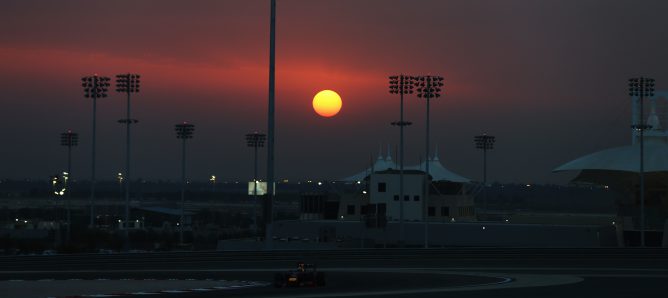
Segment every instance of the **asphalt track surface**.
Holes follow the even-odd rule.
[[[230,290],[160,294],[152,297],[398,297],[526,297],[668,297],[668,249],[533,249],[453,248],[447,249],[333,250],[329,251],[217,252],[204,252],[35,256],[18,256],[0,257],[0,285],[10,280],[23,280],[29,293],[29,285],[40,280],[50,280],[57,288],[59,280],[76,279],[129,279],[136,280],[149,279],[166,280],[175,279],[244,280],[270,283],[274,272],[296,267],[296,262],[300,260],[317,264],[320,270],[327,273],[327,286],[319,288],[274,288],[270,286],[262,286]]]

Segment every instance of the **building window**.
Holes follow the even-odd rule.
[[[355,213],[355,205],[347,205],[347,215],[354,215]]]
[[[428,216],[435,216],[435,207],[428,207]]]
[[[408,195],[404,195],[404,201],[410,201],[410,196]]]
[[[419,195],[415,195],[413,198],[414,201],[420,201],[420,196]]]
[[[399,195],[394,195],[394,199],[395,201],[399,201]]]
[[[447,206],[442,206],[441,209],[441,216],[447,216],[445,217],[449,216],[449,207]]]
[[[378,192],[386,192],[386,183],[384,182],[379,182],[378,185]]]

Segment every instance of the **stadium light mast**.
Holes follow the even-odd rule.
[[[487,212],[487,162],[487,151],[493,149],[495,141],[495,137],[484,133],[484,134],[476,136],[474,138],[475,145],[477,149],[481,149],[483,152],[483,208],[485,211],[485,215]]]
[[[404,127],[413,124],[404,120],[403,98],[404,94],[412,94],[414,86],[414,77],[401,74],[400,75],[390,76],[389,79],[389,90],[390,94],[399,94],[400,100],[400,120],[396,122],[392,122],[391,125],[395,126],[399,126],[400,136],[400,146],[399,153],[400,173],[399,192],[400,200],[399,204],[400,214],[399,219],[400,223],[399,234],[399,245],[403,246],[405,241],[404,214]]]
[[[125,93],[127,96],[127,101],[126,118],[117,121],[126,124],[126,162],[125,177],[126,181],[125,186],[125,220],[124,225],[125,229],[125,245],[129,247],[129,229],[130,215],[129,217],[130,209],[129,207],[130,203],[130,193],[131,175],[130,166],[131,124],[135,124],[139,121],[135,119],[131,119],[131,93],[139,93],[140,75],[127,73],[128,74],[122,74],[116,75],[116,91],[120,93]]]
[[[107,77],[103,77],[96,75],[91,76],[82,77],[82,86],[84,90],[84,98],[93,98],[92,137],[92,151],[91,174],[90,213],[90,226],[92,229],[95,225],[95,197],[96,175],[96,107],[97,99],[107,97],[108,88],[110,79]]]
[[[422,98],[426,100],[426,139],[425,154],[426,158],[425,169],[424,208],[424,218],[425,222],[424,227],[424,247],[429,248],[429,237],[428,233],[429,221],[428,209],[429,191],[430,182],[429,181],[429,166],[430,120],[430,99],[440,97],[443,85],[444,77],[427,75],[428,76],[419,76],[415,77],[415,84],[418,98]]]
[[[186,122],[175,125],[175,130],[177,134],[177,138],[182,140],[182,163],[181,182],[181,207],[179,237],[181,245],[184,243],[184,235],[183,231],[185,226],[185,199],[186,177],[186,140],[193,138],[194,126],[193,124]]]
[[[639,163],[640,193],[640,246],[645,247],[645,197],[644,174],[644,130],[651,128],[650,125],[645,124],[644,113],[644,98],[654,96],[654,90],[655,80],[651,78],[641,77],[639,78],[633,78],[629,79],[629,96],[634,96],[639,97],[639,102],[640,106],[639,111],[640,117],[638,122],[632,125],[633,129],[639,130],[640,140],[640,159]]]
[[[267,135],[256,132],[255,133],[246,134],[247,147],[254,147],[254,171],[253,182],[254,186],[253,191],[253,209],[252,216],[253,214],[254,233],[257,237],[257,216],[256,212],[257,206],[257,187],[258,181],[257,177],[258,167],[258,147],[264,147],[264,143]]]
[[[66,218],[67,224],[66,237],[66,241],[69,242],[71,235],[71,210],[70,205],[71,195],[71,191],[69,188],[68,182],[71,178],[72,148],[78,145],[78,134],[68,130],[67,132],[61,133],[61,145],[66,146],[68,150],[67,161],[67,172],[63,175],[65,187],[66,195]]]

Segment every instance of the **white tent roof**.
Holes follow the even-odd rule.
[[[560,166],[553,170],[553,172],[567,171],[596,170],[622,171],[629,172],[639,172],[640,149],[638,141],[636,144],[608,149],[593,153],[574,160]],[[656,137],[645,137],[644,148],[644,172],[668,172],[668,138],[664,137]]]
[[[451,171],[443,166],[439,160],[438,156],[433,157],[435,158],[429,160],[429,173],[432,177],[432,181],[446,181],[462,183],[469,183],[470,179],[461,176]],[[424,160],[421,164],[413,166],[407,167],[407,169],[425,171],[426,162]]]

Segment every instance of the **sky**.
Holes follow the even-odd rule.
[[[442,75],[445,79],[443,96],[430,102],[431,142],[444,166],[463,176],[480,181],[482,174],[482,152],[474,148],[473,137],[484,132],[496,137],[495,148],[488,153],[488,181],[507,183],[567,183],[574,173],[551,173],[553,168],[585,154],[630,143],[630,101],[625,88],[629,77],[650,76],[657,80],[657,89],[668,88],[668,74],[664,71],[668,49],[668,1],[575,0],[473,0],[469,1],[425,0],[278,0],[276,44],[276,177],[281,179],[302,180],[338,179],[362,170],[389,146],[394,160],[400,132],[389,124],[399,119],[399,97],[388,93],[389,74]],[[80,134],[79,146],[73,149],[73,177],[87,180],[91,172],[92,100],[83,97],[80,77],[95,74],[107,76],[130,72],[142,75],[140,92],[132,97],[132,117],[140,121],[132,130],[132,176],[148,180],[176,180],[180,175],[181,147],[173,126],[185,120],[195,124],[194,138],[187,143],[188,177],[202,181],[215,174],[219,180],[247,180],[253,176],[253,151],[244,143],[247,132],[267,132],[269,0],[151,1],[69,1],[3,0],[0,4],[0,124],[5,130],[0,157],[0,179],[43,179],[65,169],[67,150],[60,145],[60,133],[70,129]],[[97,179],[110,180],[125,169],[125,127],[116,121],[125,117],[126,98],[110,88],[109,97],[97,100]],[[417,164],[425,155],[426,102],[414,96],[405,96],[405,119],[414,123],[406,129],[406,165]],[[338,91],[344,104],[339,114],[328,119],[317,115],[310,104],[314,95],[325,88]],[[265,177],[266,148],[260,150],[260,177]]]

